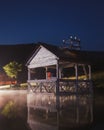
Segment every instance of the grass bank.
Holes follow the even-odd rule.
[[[96,72],[92,73],[92,78],[95,88],[100,88],[104,89],[104,71],[98,71],[100,72]]]
[[[22,83],[19,85],[0,85],[0,90],[27,90],[28,86],[27,83]]]

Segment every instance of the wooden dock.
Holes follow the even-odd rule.
[[[92,92],[91,67],[91,65],[86,58],[85,52],[84,54],[78,50],[75,50],[73,51],[67,48],[60,48],[55,46],[49,45],[39,45],[32,56],[31,56],[26,65],[27,65],[28,69],[28,88],[29,92],[33,92],[38,93],[36,92],[45,93],[53,93],[57,95],[72,94],[80,94]],[[68,72],[69,76],[65,75],[65,68]],[[81,74],[82,75],[84,75],[84,77],[80,79]],[[80,53],[85,56],[85,57],[81,57]],[[70,79],[71,76],[75,77],[73,78],[75,79]],[[74,71],[72,75],[71,74],[72,70]]]

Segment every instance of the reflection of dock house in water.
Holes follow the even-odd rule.
[[[31,128],[31,129],[35,129],[39,130],[43,129],[48,130],[59,130],[59,128],[73,128],[87,125],[92,123],[93,119],[93,103],[92,98],[93,98],[92,94],[93,90],[92,91],[91,69],[91,65],[93,62],[92,57],[93,57],[92,53],[84,51],[78,50],[72,50],[68,48],[61,48],[53,45],[43,44],[37,44],[37,48],[26,64],[28,68],[28,92],[29,92],[27,96],[28,114],[28,122]]]
[[[75,96],[77,95],[61,96],[55,96],[54,94],[42,93],[38,94],[40,93],[33,94],[35,93],[29,93],[27,96],[28,117],[28,123],[31,129],[34,130],[34,129],[39,130],[56,130],[70,128],[74,128],[83,127],[92,123],[93,119],[93,109],[92,96],[90,95],[81,95]]]

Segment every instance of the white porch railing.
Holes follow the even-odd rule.
[[[43,79],[45,80],[28,80],[28,90],[34,92],[40,92],[45,93],[43,92],[52,93],[56,93],[56,87],[58,87],[60,88],[58,89],[59,91],[58,93],[62,94],[66,93],[64,94],[69,93],[67,94],[72,93],[70,94],[74,93],[72,94],[79,93],[83,93],[92,92],[92,84],[91,80],[75,80],[63,79],[55,80],[57,79],[47,80]],[[57,86],[57,82],[58,82],[58,86]]]

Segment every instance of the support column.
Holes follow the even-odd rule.
[[[88,65],[89,71],[89,80],[91,80],[91,65]]]
[[[83,70],[86,77],[86,79],[88,79],[88,75],[86,70],[86,66],[84,64],[83,66]]]
[[[93,94],[93,86],[92,82],[91,78],[92,80],[91,73],[91,65],[88,65],[89,71],[89,77],[90,87],[89,85],[90,89],[89,89],[92,94]]]
[[[62,77],[61,72],[62,72],[62,68],[59,68],[59,79],[63,78]]]
[[[56,75],[57,79],[56,84],[56,95],[59,94],[59,61],[57,59],[56,70]]]
[[[47,74],[47,72],[48,68],[46,66],[46,81],[48,79]]]
[[[27,81],[28,85],[28,91],[30,91],[30,82],[29,82],[31,79],[30,68],[28,68],[28,83]]]
[[[76,83],[76,92],[78,92],[78,66],[79,65],[75,64],[75,71]]]
[[[32,79],[31,78],[31,75],[30,68],[28,68],[28,80]]]

